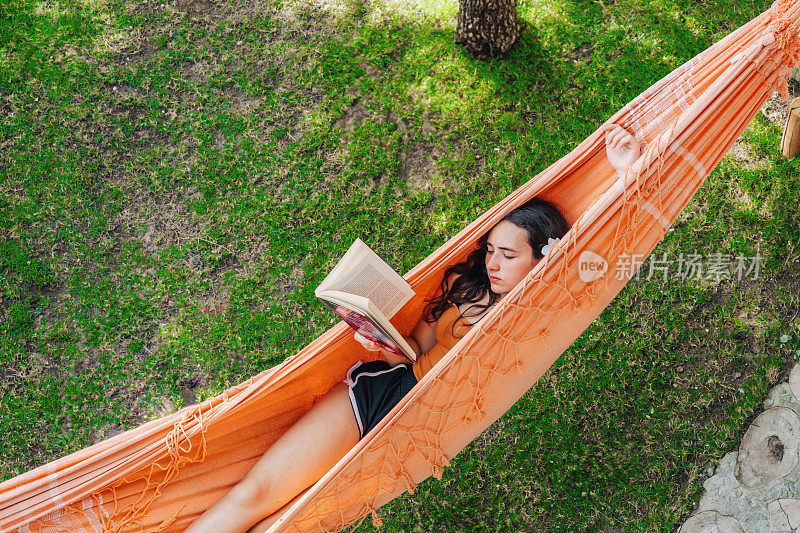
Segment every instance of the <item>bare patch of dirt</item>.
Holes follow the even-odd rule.
[[[782,128],[785,127],[788,117],[790,101],[794,97],[793,90],[789,92],[790,96],[789,101],[784,101],[783,96],[777,91],[767,100],[761,111],[768,120]]]
[[[213,63],[209,60],[201,59],[201,60],[181,65],[180,70],[183,78],[189,80],[193,80],[202,84],[207,83],[212,74],[219,68],[218,64]]]
[[[562,54],[562,58],[571,60],[575,64],[585,61],[585,65],[588,66],[592,64],[591,56],[594,50],[594,45],[589,42],[583,42],[568,52],[569,53]]]
[[[436,180],[435,171],[437,162],[441,156],[439,149],[432,143],[428,141],[412,143],[406,146],[400,158],[399,174],[400,178],[405,180],[408,185],[409,190],[418,191],[428,191],[432,189]]]
[[[371,115],[369,111],[365,107],[362,101],[358,100],[354,105],[346,110],[339,118],[334,121],[334,127],[353,133],[356,128],[362,126]]]
[[[120,231],[122,239],[140,239],[145,252],[151,256],[157,256],[158,252],[170,245],[177,246],[191,236],[197,235],[198,231],[197,224],[191,222],[191,213],[186,207],[184,199],[176,195],[154,198],[142,197],[129,203],[113,222]],[[140,235],[138,228],[146,226],[144,233]],[[193,197],[190,192],[189,198]]]
[[[728,190],[729,197],[734,205],[739,206],[740,208],[749,210],[754,206],[753,201],[749,194],[745,191],[738,187],[731,186]]]
[[[197,15],[206,13],[210,11],[214,8],[214,4],[208,0],[178,0],[176,3],[176,7],[180,10],[186,11],[188,13]]]
[[[120,63],[125,64],[142,62],[148,60],[154,56],[157,50],[151,35],[144,35],[140,27],[129,33],[130,40],[127,45],[118,52],[117,61]],[[145,13],[145,9],[139,9],[135,14],[140,14]]]
[[[384,71],[380,69],[369,63],[362,63],[358,66],[363,69],[368,77],[374,82],[378,82],[382,80],[384,75]]]
[[[742,138],[738,138],[734,143],[728,152],[739,165],[750,170],[766,168],[771,162],[771,158],[758,155],[751,149],[750,144],[745,141]]]
[[[244,96],[238,96],[233,99],[233,103],[232,108],[236,113],[241,114],[247,114],[257,109],[261,102],[261,98],[248,97]]]

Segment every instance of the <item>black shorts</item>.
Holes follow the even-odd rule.
[[[359,439],[363,438],[417,383],[410,364],[400,364],[393,366],[382,360],[377,360],[364,363],[360,361],[353,365],[348,372],[345,382],[349,387],[349,394],[352,406],[359,429]]]

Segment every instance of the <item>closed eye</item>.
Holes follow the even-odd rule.
[[[517,256],[511,256],[504,254],[503,253],[503,257],[507,259],[512,259],[516,257]],[[494,251],[490,249],[487,249],[487,254],[491,255]]]

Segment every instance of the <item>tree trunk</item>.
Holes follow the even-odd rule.
[[[800,152],[800,98],[795,98],[791,103],[787,123],[784,130],[781,142],[783,155],[789,159],[796,157]]]
[[[519,36],[521,30],[517,15],[516,0],[460,0],[459,10],[454,42],[463,45],[472,56],[477,59],[484,59],[490,57],[504,56],[512,47]]]

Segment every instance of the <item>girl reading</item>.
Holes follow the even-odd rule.
[[[386,350],[380,350],[384,360],[357,363],[351,367],[345,380],[337,384],[274,443],[254,465],[244,478],[187,529],[187,533],[265,531],[274,520],[273,514],[318,480],[386,415],[442,357],[546,255],[551,245],[568,231],[569,225],[557,207],[546,201],[534,198],[511,212],[478,240],[478,246],[465,261],[447,268],[438,292],[426,306],[422,316],[406,340],[418,356],[415,364]],[[639,156],[639,145],[629,133],[619,126],[613,125],[606,130],[607,157],[620,175]],[[356,339],[368,350],[378,351],[379,347],[356,333]]]

